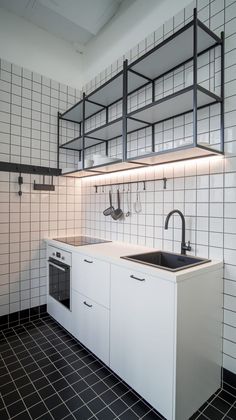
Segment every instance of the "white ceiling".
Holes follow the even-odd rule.
[[[32,23],[56,36],[72,43],[78,52],[82,52],[85,46],[93,37],[97,35],[104,26],[117,12],[123,0],[0,0],[0,6],[24,18]]]

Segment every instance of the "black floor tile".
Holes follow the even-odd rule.
[[[52,395],[46,399],[44,401],[45,404],[49,410],[49,411],[54,408],[60,405],[61,403],[62,405],[62,401],[61,398],[56,394],[54,394]]]
[[[74,389],[71,387],[69,386],[60,391],[58,393],[64,402],[65,401],[66,401],[76,395],[76,393]]]
[[[142,401],[140,401],[138,402],[132,406],[132,410],[140,417],[142,417],[150,411],[150,409],[147,405],[147,404]]]
[[[31,418],[28,412],[26,411],[23,412],[14,417],[14,420],[31,420]]]
[[[96,393],[96,394],[100,395],[102,394],[109,389],[107,385],[106,384],[105,385],[103,381],[99,380],[99,382],[95,383],[92,387],[92,388]]]
[[[0,412],[0,419],[3,420],[8,420],[10,418],[5,408],[3,409],[1,409]]]
[[[0,420],[10,419],[17,420],[73,420],[77,419],[82,420],[92,419],[97,420],[135,420],[139,419],[148,420],[157,420],[165,418],[154,411],[145,401],[123,382],[95,357],[48,316],[31,322],[26,316],[25,324],[0,331],[0,349],[2,357],[0,361],[0,408]],[[236,420],[236,392],[234,378],[229,372],[225,372],[225,387],[211,397],[191,419],[206,420]]]
[[[119,399],[115,401],[111,404],[110,404],[109,408],[118,416],[119,415],[125,411],[126,411],[128,407],[127,406],[121,399]]]
[[[211,405],[212,405],[219,410],[225,414],[230,408],[231,405],[227,402],[221,398],[217,396],[211,403]]]
[[[70,411],[75,411],[80,408],[84,405],[84,401],[77,395],[75,395],[75,396],[66,401],[66,404]]]
[[[42,401],[41,400],[41,399],[37,392],[34,392],[34,393],[24,397],[23,400],[27,408],[32,407],[32,406],[37,404]]]
[[[85,406],[83,406],[77,410],[73,412],[74,417],[79,420],[87,420],[91,418],[92,414],[92,413],[89,409],[89,408],[84,405]]]
[[[81,380],[73,384],[72,387],[77,393],[79,393],[88,388],[88,384],[82,379]]]
[[[18,401],[12,404],[7,406],[7,409],[10,415],[10,417],[13,417],[17,415],[23,411],[25,411],[26,407],[25,406],[21,400]]]
[[[127,410],[127,411],[120,415],[119,418],[121,420],[137,420],[140,418],[131,410]]]
[[[47,408],[43,402],[41,402],[35,405],[30,408],[29,407],[29,412],[32,418],[35,419],[47,412]]]
[[[218,396],[230,404],[233,404],[235,401],[236,400],[234,396],[230,394],[223,389],[218,395]]]
[[[97,412],[96,417],[100,420],[112,420],[116,418],[116,416],[108,407],[102,410],[98,413]]]
[[[7,406],[14,403],[19,400],[21,399],[21,397],[18,391],[14,391],[10,393],[9,393],[4,396],[3,397],[4,402],[6,406]]]
[[[213,406],[212,405],[208,405],[206,409],[203,412],[204,415],[215,420],[220,420],[224,417],[224,413],[223,413],[217,409]]]
[[[55,394],[55,389],[51,386],[53,385],[47,385],[47,386],[38,390],[38,392],[42,399],[43,399],[47,398],[53,394]]]
[[[94,399],[87,403],[88,407],[90,408],[92,412],[96,414],[96,413],[100,411],[106,407],[105,403],[103,402],[101,398],[98,397]]]
[[[156,412],[151,411],[150,412],[146,414],[143,418],[143,420],[160,420],[162,417],[155,413]]]
[[[108,405],[112,403],[113,402],[118,399],[118,396],[110,389],[107,390],[107,391],[100,395],[100,398]]]
[[[89,389],[86,389],[80,393],[80,396],[86,404],[88,402],[90,401],[95,398],[96,398],[97,395],[96,394],[91,388],[87,388]]]
[[[30,383],[26,385],[20,388],[19,387],[19,391],[22,397],[28,396],[29,395],[35,392],[35,387]]]
[[[234,406],[228,411],[227,415],[228,417],[234,420],[236,419],[236,406]]]

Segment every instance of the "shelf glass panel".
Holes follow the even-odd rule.
[[[124,119],[120,118],[119,119],[112,121],[107,124],[100,127],[94,129],[86,133],[85,136],[87,139],[90,136],[100,140],[106,141],[122,136],[123,130],[123,120]],[[127,130],[128,132],[136,130],[147,127],[148,125],[147,123],[129,119],[127,123]]]
[[[138,72],[152,79],[154,79],[185,61],[193,57],[193,21],[185,27],[181,29],[172,36],[171,36],[169,40],[165,40],[152,50],[130,65],[129,68]],[[197,31],[198,54],[199,53],[216,44],[217,40],[213,37],[201,27],[198,24]]]
[[[197,158],[211,156],[215,155],[219,155],[219,152],[214,150],[207,150],[200,147],[196,147],[195,148],[193,144],[189,144],[188,146],[176,148],[177,149],[170,149],[162,152],[154,153],[147,155],[134,157],[129,158],[129,161],[135,162],[139,162],[143,164],[150,165],[155,165],[174,162],[184,160]]]
[[[83,117],[83,103],[81,100],[80,102],[76,104],[60,116],[64,119],[67,119],[74,122],[79,123],[82,121]],[[104,109],[101,105],[99,105],[86,101],[85,108],[85,118],[87,118],[96,113]]]
[[[61,149],[68,149],[70,150],[81,151],[83,147],[83,144],[82,137],[79,137],[61,145],[60,146]],[[85,149],[89,147],[91,147],[101,143],[101,141],[96,139],[90,138],[85,138]]]
[[[156,123],[175,116],[189,112],[193,109],[193,86],[189,86],[173,94],[167,96],[159,100],[145,106],[139,109],[128,114],[128,117],[133,117],[145,121],[150,124]],[[197,90],[197,107],[199,108],[203,106],[212,104],[220,101],[220,98],[198,85]]]
[[[99,172],[93,171],[89,171],[86,169],[82,170],[78,170],[74,169],[76,170],[67,171],[63,173],[63,170],[61,175],[69,177],[74,177],[79,178],[86,177],[94,175],[98,175],[101,173]]]
[[[103,105],[104,106],[108,106],[113,103],[123,98],[123,71],[122,71],[102,85],[102,86],[96,89],[95,91],[88,95],[87,99]],[[128,93],[132,92],[147,83],[147,79],[134,74],[132,74],[132,77],[128,76]]]

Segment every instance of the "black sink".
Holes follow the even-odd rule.
[[[160,251],[155,251],[147,253],[121,257],[121,258],[147,265],[152,266],[174,272],[192,267],[209,262],[211,260],[196,257]]]

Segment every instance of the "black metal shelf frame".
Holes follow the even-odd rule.
[[[106,168],[105,172],[99,167],[84,168],[84,162],[85,150],[101,143],[106,143],[106,152],[108,156],[108,142],[118,137],[122,137],[122,163],[130,163],[130,168],[158,164],[158,156],[162,157],[159,163],[167,163],[191,158],[185,153],[186,149],[198,148],[200,154],[192,157],[199,157],[208,153],[211,155],[224,153],[224,32],[220,38],[197,18],[197,10],[194,8],[193,20],[130,64],[125,60],[123,64],[123,69],[105,83],[86,96],[83,92],[83,99],[63,114],[58,114],[58,156],[61,149],[79,150],[82,163],[82,171],[91,172],[91,175],[109,172],[109,164],[104,165]],[[166,121],[171,118],[193,112],[193,143],[164,151],[155,151],[155,124]],[[216,103],[220,103],[220,149],[215,151],[213,147],[197,143],[197,116],[198,110]],[[219,96],[199,85],[197,79],[198,67],[198,57],[219,46],[221,50],[221,95]],[[157,80],[190,62],[193,62],[193,84],[159,100],[155,101],[155,86]],[[127,135],[151,126],[152,138],[152,151],[150,155],[127,157]],[[152,102],[129,113],[127,107],[128,97],[142,88],[151,84],[152,88]],[[80,123],[80,135],[64,144],[59,145],[59,138],[60,120],[66,120]],[[85,132],[85,122],[90,118],[105,109],[107,121],[101,126]],[[183,99],[189,92],[192,98],[188,97],[188,106],[180,112],[178,105],[175,112],[165,112],[165,104],[172,106],[175,99]],[[112,121],[108,121],[108,110],[110,106],[122,100],[122,116]],[[80,121],[73,121],[68,117],[79,106],[82,117]],[[182,46],[181,53],[177,57],[170,53],[170,48],[175,49]],[[120,171],[120,159],[115,170],[114,161],[110,167],[112,172]],[[168,155],[172,154],[177,151],[176,156],[168,160]],[[147,115],[152,112],[155,116],[150,119]],[[103,94],[109,91],[109,96]],[[111,92],[114,85],[115,92]],[[183,156],[179,153],[184,150]],[[75,147],[77,141],[78,149]],[[161,106],[163,114],[161,116]],[[163,155],[167,158],[163,160]]]

